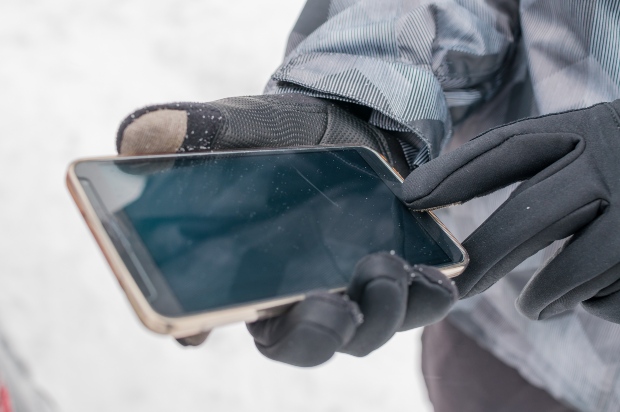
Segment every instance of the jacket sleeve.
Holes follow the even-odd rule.
[[[466,114],[468,109],[491,97],[503,80],[505,70],[513,56],[518,32],[518,2],[514,0],[356,0],[309,0],[291,34],[284,62],[272,76],[265,93],[284,93],[297,92],[355,103],[371,109],[368,121],[384,129],[413,134],[418,140],[410,143],[417,148],[415,163],[422,163],[436,156],[449,139],[453,120]]]

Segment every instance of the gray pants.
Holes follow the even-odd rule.
[[[447,319],[425,328],[422,337],[422,369],[430,399],[436,412],[521,412],[525,411],[568,412],[575,411],[560,403],[543,390],[533,386],[521,377],[519,373],[499,360],[447,321]]]

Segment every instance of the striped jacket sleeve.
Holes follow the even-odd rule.
[[[369,121],[378,127],[412,134],[415,138],[411,144],[417,147],[414,163],[422,163],[436,156],[450,137],[453,118],[463,115],[470,107],[489,98],[497,89],[514,51],[518,32],[518,2],[514,0],[308,0],[290,37],[284,62],[272,76],[265,93],[281,93],[298,92],[355,103],[372,109]]]

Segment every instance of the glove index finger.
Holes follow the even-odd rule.
[[[359,326],[353,339],[338,351],[356,356],[364,356],[378,348],[388,341],[401,326],[405,316],[409,275],[410,268],[406,261],[389,253],[382,252],[369,255],[362,259],[357,265],[348,289],[348,296],[357,303],[364,317],[364,322]]]
[[[525,131],[519,134],[509,127],[495,129],[474,139],[457,149],[419,167],[407,177],[403,185],[403,198],[410,208],[417,210],[427,210],[462,202],[487,194],[516,182],[528,179],[574,150],[581,139],[576,135],[553,133],[529,133]]]

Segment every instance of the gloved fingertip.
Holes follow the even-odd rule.
[[[451,295],[454,304],[459,298],[460,294],[455,281],[447,277],[437,268],[425,265],[414,265],[412,269],[411,275],[412,281],[417,276],[421,277],[431,284],[435,284],[444,289]]]
[[[203,332],[198,334],[186,337],[180,338],[176,338],[176,341],[181,345],[185,347],[194,346],[198,346],[204,343],[208,337],[211,331],[206,331],[208,332]]]
[[[119,154],[126,155],[155,154],[175,153],[182,144],[187,133],[187,114],[185,110],[161,109],[154,110],[142,109],[129,116],[121,123],[117,135],[117,149]]]

